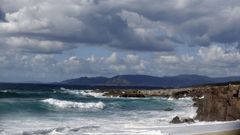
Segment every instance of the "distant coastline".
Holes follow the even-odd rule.
[[[170,76],[165,76],[161,77],[145,75],[133,75],[129,74],[131,75],[117,75],[109,78],[107,77],[80,77],[80,78],[65,80],[58,83],[62,84],[79,85],[100,86],[128,86],[137,87],[151,87],[172,88],[176,88],[189,87],[202,85],[209,84],[214,84],[230,82],[240,82],[240,76],[219,77],[211,77],[199,75],[191,74],[182,75]]]

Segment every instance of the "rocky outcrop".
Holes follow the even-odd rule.
[[[193,123],[194,123],[194,120],[191,118],[182,118],[181,120],[181,118],[177,116],[173,118],[170,122],[170,123],[175,124],[186,123],[190,123],[188,124]]]
[[[192,97],[195,102],[193,105],[196,107],[198,107],[197,111],[197,115],[195,119],[202,121],[224,121],[235,120],[240,119],[240,84],[231,85],[229,84],[230,85],[214,86],[209,86],[195,87],[176,89],[169,89],[147,90],[110,90],[106,92],[105,91],[105,96],[131,97],[140,97],[155,96],[176,98],[176,99],[184,97]],[[169,109],[165,110],[168,111],[172,111]]]
[[[169,122],[175,124],[183,123],[178,116],[175,117]]]
[[[162,90],[156,91],[142,92],[149,96],[156,95],[164,97],[171,97],[176,99],[184,97],[192,97],[195,102],[193,105],[196,107],[198,107],[197,111],[197,115],[195,119],[202,121],[227,121],[240,119],[240,85],[234,85],[228,84],[230,85],[216,86],[208,86],[198,87],[186,88],[176,89]]]
[[[137,97],[142,98],[146,96],[140,91],[138,90],[123,90],[125,91],[117,90],[113,90],[105,92],[104,96],[108,96],[119,97]]]
[[[124,93],[121,95],[119,96],[122,97],[145,97],[142,93],[138,92],[140,93]]]
[[[104,92],[103,96],[114,97],[118,97],[124,93],[123,91],[119,90],[109,90],[105,91],[101,91]]]
[[[239,97],[240,90],[240,86],[238,85],[230,85],[226,86],[211,87],[203,94],[204,98],[196,100],[197,107],[198,107],[196,119],[200,120],[201,121],[227,121],[240,119],[240,95]]]

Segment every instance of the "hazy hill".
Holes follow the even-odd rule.
[[[212,83],[218,83],[234,81],[240,81],[240,77],[229,77],[213,78],[205,76],[197,75],[187,75],[169,76],[159,77],[144,75],[118,75],[110,78],[104,77],[81,77],[79,78],[62,81],[61,83],[65,84],[80,85],[86,85],[97,86],[101,85],[108,86],[146,86],[167,87],[183,87],[188,86],[205,84]]]

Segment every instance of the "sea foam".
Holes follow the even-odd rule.
[[[64,91],[64,93],[67,93],[75,95],[86,96],[94,97],[99,98],[104,97],[103,94],[105,93],[95,92],[92,90],[73,90],[64,88],[60,88],[60,90]]]
[[[103,109],[105,106],[106,105],[102,102],[91,102],[87,103],[79,102],[68,101],[55,99],[51,98],[43,100],[42,101],[42,102],[47,103],[56,107],[63,108],[72,108],[87,109]]]

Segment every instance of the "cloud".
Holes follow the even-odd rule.
[[[239,27],[237,27],[239,20],[239,1],[236,0],[222,1],[215,0],[211,1],[205,0],[201,1],[191,0],[174,0],[166,1],[152,0],[149,7],[149,2],[142,0],[129,0],[118,2],[111,0],[106,0],[102,1],[94,0],[89,1],[83,0],[78,1],[74,0],[65,1],[60,0],[56,3],[44,0],[40,1],[36,1],[20,0],[16,2],[12,0],[3,0],[0,7],[3,12],[0,12],[0,18],[5,18],[5,22],[0,23],[0,30],[1,36],[25,37],[34,40],[44,40],[48,41],[61,42],[66,46],[73,44],[92,46],[105,46],[124,50],[143,51],[174,51],[177,45],[186,44],[192,46],[208,46],[214,42],[221,43],[232,43],[239,42]],[[46,53],[59,53],[54,48],[52,52],[47,51]],[[32,51],[37,52],[45,53],[42,51]],[[65,47],[67,51],[70,47]]]
[[[109,76],[117,74],[126,74],[130,73],[156,75],[171,75],[187,73],[193,73],[216,76],[238,74],[239,65],[240,31],[239,23],[240,21],[240,1],[238,0],[172,0],[123,0],[119,1],[113,0],[60,0],[56,1],[46,0],[0,0],[0,78],[7,78],[10,72],[18,77],[27,79],[33,77],[40,80],[50,75],[52,76],[52,80],[62,78],[71,78],[86,75],[90,76],[103,75]],[[94,54],[81,58],[82,52],[78,52],[80,47],[91,49],[91,47],[101,48],[102,49],[91,51]],[[96,52],[103,49],[113,52],[110,56],[98,56],[103,52]]]
[[[238,65],[240,60],[240,53],[237,49],[236,51],[236,47],[228,47],[227,49],[223,47],[221,47],[221,45],[218,45],[214,44],[206,48],[203,47],[198,50],[198,54],[203,61],[207,64],[212,64],[216,66],[220,64],[220,65],[224,66],[223,65],[231,66]]]
[[[42,53],[60,53],[63,51],[74,48],[74,46],[72,45],[66,46],[63,42],[55,41],[39,40],[26,37],[4,37],[0,39],[0,41],[2,44],[1,48],[8,49],[19,50],[25,52]]]
[[[69,78],[75,78],[81,76],[112,76],[120,74],[143,74],[157,76],[187,74],[197,74],[211,76],[229,76],[238,74],[240,66],[240,54],[234,46],[226,47],[214,44],[208,47],[202,47],[198,49],[197,55],[168,53],[157,53],[151,56],[151,58],[146,58],[139,55],[130,53],[125,56],[118,53],[114,52],[108,56],[102,57],[91,55],[85,58],[72,55],[59,60],[55,55],[43,54],[16,54],[9,52],[1,53],[0,58],[0,78],[5,80],[10,76],[17,76],[24,80],[42,80],[49,81],[63,80]],[[8,76],[3,76],[9,72]]]
[[[0,8],[0,22],[6,21],[5,20],[5,14]]]

